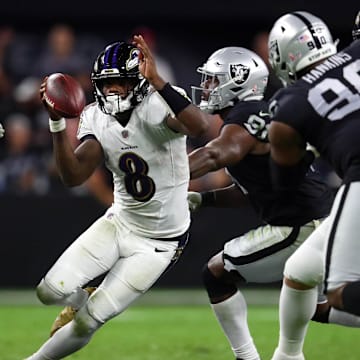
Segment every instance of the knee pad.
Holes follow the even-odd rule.
[[[64,297],[64,295],[57,291],[47,283],[45,279],[42,279],[38,286],[37,285],[36,291],[38,299],[44,304],[46,305],[59,304],[60,302]]]
[[[75,332],[79,337],[86,336],[93,334],[96,330],[102,326],[103,324],[95,319],[89,311],[89,310],[86,304],[77,312],[74,318],[74,330]]]
[[[87,310],[91,317],[100,323],[104,323],[123,312],[134,301],[140,296],[142,295],[142,293],[133,289],[126,284],[121,281],[118,281],[116,287],[112,287],[111,290],[102,288],[101,286],[97,289],[96,293],[89,298],[87,302]]]
[[[353,314],[357,316],[360,316],[360,281],[356,281],[358,282],[353,282],[348,284],[343,288],[342,297],[343,307],[346,312]]]
[[[229,283],[221,280],[221,279],[214,276],[206,264],[203,268],[202,275],[203,282],[208,294],[209,298],[217,298],[226,295],[235,293],[237,291],[237,287],[233,283]]]
[[[322,282],[324,277],[323,256],[322,258],[321,254],[313,249],[311,252],[301,251],[297,250],[294,254],[290,256],[286,262],[284,270],[284,276],[293,281],[301,283],[310,287],[314,287]]]

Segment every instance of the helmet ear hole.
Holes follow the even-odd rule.
[[[241,87],[235,87],[228,89],[234,94],[235,94],[241,91],[242,90],[244,89]]]

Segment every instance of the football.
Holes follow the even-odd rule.
[[[70,75],[61,73],[53,73],[47,77],[46,88],[44,94],[44,99],[49,106],[62,116],[66,118],[71,118],[78,117],[81,113],[85,106],[86,102],[85,94],[79,82]]]

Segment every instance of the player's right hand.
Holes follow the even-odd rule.
[[[1,123],[0,124],[0,138],[2,138],[3,137],[5,133],[5,129],[3,127]]]
[[[141,35],[134,35],[133,40],[133,44],[140,50],[139,59],[139,69],[140,73],[144,76],[155,89],[158,90],[162,89],[166,82],[162,79],[158,73],[157,68],[154,57],[149,47],[144,39]]]
[[[54,109],[50,107],[44,98],[44,94],[46,89],[46,85],[47,79],[49,77],[45,77],[40,86],[40,97],[43,104],[48,113],[50,118],[55,121],[58,120],[62,118],[62,116],[57,113]]]
[[[187,197],[189,209],[192,213],[193,212],[197,210],[201,207],[202,201],[202,195],[200,194],[202,193],[189,191]]]

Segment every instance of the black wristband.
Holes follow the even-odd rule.
[[[213,191],[205,191],[207,192],[202,192],[200,193],[202,198],[201,205],[206,207],[206,206],[210,207],[211,206],[215,206],[216,200],[216,193]]]
[[[186,97],[182,95],[177,91],[168,83],[166,83],[164,87],[160,90],[158,90],[158,92],[167,103],[172,110],[176,116],[189,105],[192,103],[186,98]]]

